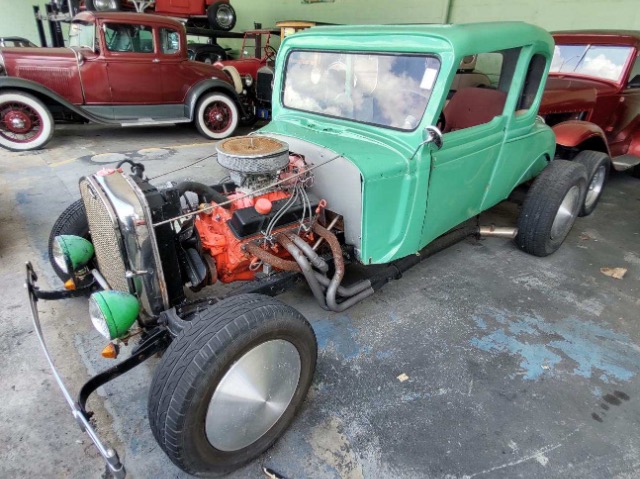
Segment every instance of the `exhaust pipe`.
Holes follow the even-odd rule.
[[[496,237],[508,239],[513,239],[517,236],[518,230],[516,227],[497,227],[494,225],[487,226],[479,226],[479,235],[482,237]]]

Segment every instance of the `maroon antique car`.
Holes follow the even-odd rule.
[[[214,29],[227,31],[232,29],[236,22],[236,14],[234,9],[230,4],[228,0],[103,0],[84,0],[82,7],[90,11],[109,11],[132,10],[153,13],[186,19],[188,25],[196,27],[209,27]]]
[[[221,139],[231,135],[245,114],[244,100],[239,97],[227,75],[217,67],[188,60],[185,29],[179,21],[159,16],[133,13],[102,13],[82,12],[74,18],[70,29],[69,48],[0,48],[0,146],[19,151],[41,148],[52,137],[55,121],[92,122],[124,126],[135,126],[194,122],[200,133],[210,139]]]
[[[629,170],[637,176],[640,172],[640,56],[640,32],[622,31],[575,31],[554,33],[556,45],[549,76],[539,112],[553,129],[557,139],[557,157],[583,162],[590,173],[590,184],[582,213],[587,214],[595,208],[611,165],[618,171]]]

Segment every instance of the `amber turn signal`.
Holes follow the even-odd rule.
[[[74,279],[68,279],[64,284],[65,289],[69,290],[71,291],[76,289],[76,286],[74,281],[72,280]]]
[[[119,348],[116,344],[109,342],[102,351],[101,354],[104,358],[113,359],[117,358],[119,352]]]

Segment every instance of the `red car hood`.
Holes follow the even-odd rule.
[[[616,91],[616,88],[608,83],[585,79],[566,76],[549,76],[544,92],[540,109],[540,114],[545,114],[557,112],[567,112],[591,109],[595,104],[597,96],[606,93],[612,93]]]
[[[77,59],[74,51],[69,48],[0,48],[0,54],[4,59],[5,68],[9,76],[22,76],[19,71],[21,68],[42,67],[48,67],[52,66],[59,67],[66,67],[69,65],[76,65]]]

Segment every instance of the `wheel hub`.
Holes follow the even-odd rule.
[[[574,220],[578,213],[580,196],[580,188],[577,186],[572,186],[563,199],[555,218],[551,228],[551,239],[562,237],[573,223]]]
[[[225,130],[229,127],[229,120],[230,114],[226,106],[222,104],[217,103],[212,105],[205,115],[207,127],[216,132],[221,132]]]
[[[207,438],[213,447],[219,450],[228,452],[243,449],[260,439],[280,418],[291,402],[297,388],[301,372],[301,360],[297,348],[287,340],[277,339],[260,344],[246,353],[230,367],[219,383],[211,398],[206,417],[205,429]]]
[[[5,114],[3,119],[5,124],[10,131],[17,134],[23,134],[28,132],[32,127],[32,123],[31,119],[25,112],[17,110],[11,110]]]
[[[585,199],[585,207],[588,209],[596,202],[602,191],[606,175],[606,169],[605,165],[601,165],[595,172],[589,185],[587,193]]]

